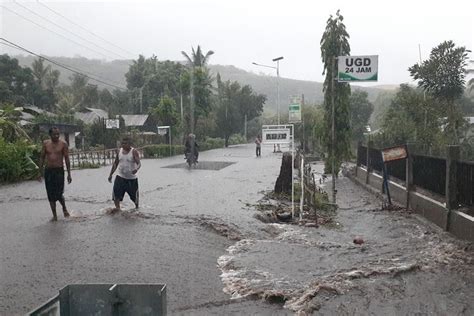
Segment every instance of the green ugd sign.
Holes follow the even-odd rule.
[[[378,77],[378,55],[373,55],[369,56],[338,56],[338,74],[337,78],[338,82],[369,81],[377,81]]]
[[[292,97],[290,101],[289,108],[289,122],[292,123],[300,122],[301,120],[301,98],[299,97]]]

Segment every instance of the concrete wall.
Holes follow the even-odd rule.
[[[474,217],[468,215],[461,212],[455,211],[451,211],[449,215],[449,231],[453,234],[459,238],[474,241]]]
[[[447,230],[457,237],[461,239],[469,240],[474,242],[474,217],[468,215],[457,211],[448,211],[446,205],[418,192],[410,192],[409,207],[416,213],[423,216],[443,229]],[[375,192],[381,194],[383,179],[379,174],[370,173],[368,184],[366,182],[367,170],[362,167],[357,167],[357,174],[355,180]],[[389,185],[392,201],[407,207],[407,193],[405,187],[390,180]]]

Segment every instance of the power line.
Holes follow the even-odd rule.
[[[37,3],[43,6],[49,10],[50,11],[66,20],[70,23],[78,27],[94,36],[111,45],[127,53],[132,56],[136,56],[137,54],[131,52],[114,44],[102,37],[85,28],[79,24],[66,17],[60,13],[54,10],[48,6],[37,0]]]
[[[4,41],[6,43],[0,43],[7,46],[15,48],[23,51],[43,59],[57,66],[68,70],[74,73],[84,76],[89,79],[121,90],[127,91],[127,89],[123,87],[112,84],[96,78],[92,77],[88,75],[82,71],[78,71],[74,69],[74,67],[60,63],[49,58],[33,52],[25,48],[6,39],[0,37],[0,40]]]
[[[89,43],[103,50],[108,52],[121,58],[127,59],[127,57],[125,57],[108,49],[96,44],[93,42],[89,40],[66,29],[60,25],[44,17],[18,2],[14,0],[12,0],[12,2],[19,6],[23,8],[34,15],[48,22],[49,23],[54,25],[60,29],[79,38],[84,41]]]
[[[39,27],[57,35],[65,39],[89,50],[101,55],[102,56],[106,58],[108,56],[104,54],[94,49],[93,49],[66,37],[59,33],[41,25],[31,20],[12,10],[4,6],[0,6],[1,7],[11,12],[21,18]]]

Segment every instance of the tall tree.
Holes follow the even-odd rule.
[[[352,136],[355,141],[362,140],[371,115],[374,109],[374,105],[368,100],[368,93],[364,91],[360,90],[355,90],[350,97],[350,107],[351,111],[350,120],[351,124]]]
[[[211,76],[207,66],[210,56],[214,54],[212,50],[207,52],[206,54],[203,54],[201,47],[198,45],[197,49],[192,48],[192,52],[191,56],[182,50],[182,54],[186,59],[188,63],[190,75],[190,102],[187,113],[187,129],[190,131],[194,131],[199,118],[208,115],[211,109],[212,102],[211,100],[212,90],[211,92],[213,78]]]
[[[415,89],[406,84],[402,84],[392,101],[382,121],[382,137],[376,138],[379,142],[378,146],[389,146],[405,144],[409,141],[415,141],[423,145],[428,150],[443,141],[441,137],[442,126],[443,122],[439,119],[442,117],[442,106],[431,96],[424,96],[423,92],[419,89]]]
[[[38,88],[31,70],[30,68],[20,66],[18,60],[14,58],[10,58],[7,54],[0,55],[0,102],[10,102],[16,105],[33,104],[33,95]]]
[[[254,93],[250,86],[246,85],[242,87],[238,82],[229,82],[231,81],[222,82],[218,73],[217,80],[217,94],[218,104],[216,116],[217,129],[224,138],[226,148],[228,145],[229,137],[233,134],[238,133],[243,131],[245,117],[249,121],[260,116],[263,111],[263,106],[266,100],[266,96]]]
[[[458,143],[459,139],[458,135],[459,121],[458,114],[456,110],[455,101],[463,95],[464,90],[468,53],[465,47],[456,47],[454,41],[446,41],[432,49],[429,59],[420,64],[416,64],[409,68],[410,75],[416,80],[419,80],[418,85],[428,93],[446,104],[447,109],[448,125],[445,127],[449,138],[452,143]]]
[[[349,84],[336,82],[332,84],[336,77],[337,68],[333,66],[336,56],[350,55],[349,35],[343,22],[343,17],[338,10],[335,17],[331,15],[327,22],[326,28],[320,41],[322,61],[324,65],[323,75],[326,74],[323,89],[324,93],[325,125],[323,137],[327,154],[325,161],[325,172],[330,173],[332,170],[332,163],[334,159],[336,175],[339,170],[342,161],[350,158],[350,108],[349,99],[351,91]],[[331,136],[332,116],[332,101],[331,97],[334,97],[335,117],[335,133],[334,156],[333,155]]]
[[[39,59],[34,60],[32,64],[32,71],[35,78],[37,82],[42,89],[46,89],[46,80],[47,76],[51,69],[50,65],[45,66],[44,63],[44,59],[42,58],[37,58]]]
[[[183,56],[187,59],[187,62],[195,67],[206,67],[208,63],[210,56],[214,54],[214,51],[210,50],[205,54],[204,55],[201,48],[199,44],[196,50],[192,47],[192,52],[191,56],[186,53],[187,52],[182,51]]]
[[[180,127],[179,113],[177,109],[176,103],[174,99],[166,95],[164,95],[161,99],[159,104],[151,109],[150,113],[152,114],[161,125],[170,126],[172,131],[172,135],[177,135]],[[169,131],[167,137],[169,142]]]

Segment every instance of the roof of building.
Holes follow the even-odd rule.
[[[25,112],[34,115],[45,114],[51,116],[56,116],[55,114],[39,108],[39,107],[32,105],[25,105],[27,106],[23,106],[23,112]]]
[[[120,116],[124,119],[125,125],[126,127],[135,126],[144,126],[145,123],[149,117],[149,115],[122,115]]]
[[[108,118],[108,113],[105,111],[101,109],[91,108],[86,108],[81,111],[74,114],[74,117],[79,120],[81,120],[85,124],[90,125],[94,123],[98,120],[101,119]]]

